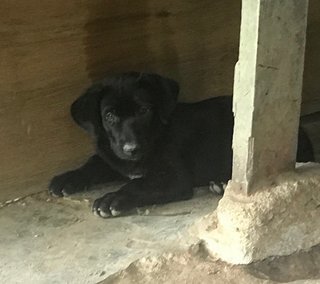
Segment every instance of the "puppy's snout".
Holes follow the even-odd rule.
[[[135,143],[125,143],[123,146],[123,152],[128,155],[130,155],[128,156],[134,155],[138,152],[139,148],[137,144]]]

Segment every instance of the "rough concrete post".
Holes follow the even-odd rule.
[[[308,0],[242,0],[242,15],[239,60],[235,68],[234,99],[233,109],[235,116],[235,122],[233,144],[234,157],[232,182],[230,187],[240,189],[246,193],[252,192],[258,181],[265,180],[284,171],[293,169],[295,165],[297,134],[299,120],[302,88],[302,78],[304,66],[304,56],[306,33]]]
[[[215,212],[209,215],[195,225],[195,233],[203,242],[209,253],[230,263],[243,264],[263,259],[269,256],[290,254],[301,249],[307,249],[320,243],[320,165],[306,164],[296,168],[294,172],[295,162],[297,136],[300,108],[307,16],[308,0],[243,0],[239,61],[236,67],[234,90],[234,102],[235,124],[233,146],[234,153],[233,176]],[[242,190],[246,195],[236,194],[238,189]]]

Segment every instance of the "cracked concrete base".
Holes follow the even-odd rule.
[[[287,173],[277,178],[275,185],[264,189],[248,197],[246,196],[233,195],[231,188],[233,186],[230,182],[224,196],[220,201],[216,212],[207,216],[192,229],[205,243],[207,248],[212,255],[233,264],[246,264],[272,256],[288,255],[300,250],[305,250],[320,243],[320,165],[309,163],[298,166],[295,173]]]
[[[219,199],[206,188],[196,190],[195,196],[192,200],[145,208],[141,209],[130,216],[111,219],[102,219],[93,215],[90,208],[93,199],[102,196],[105,192],[118,190],[119,184],[106,188],[76,196],[60,199],[51,198],[44,192],[5,204],[0,210],[0,283],[7,283],[58,284],[64,283],[73,284],[95,283],[124,268],[134,261],[143,257],[162,255],[165,251],[178,252],[184,250],[190,245],[189,240],[182,238],[191,224],[205,215],[215,210]]]

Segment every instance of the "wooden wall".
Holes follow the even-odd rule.
[[[95,0],[43,1],[3,0],[0,5],[0,82],[1,86],[0,109],[0,201],[45,189],[49,178],[54,174],[71,168],[84,161],[93,149],[85,133],[72,122],[68,112],[71,103],[89,83],[113,72],[132,70],[138,70],[158,72],[174,78],[180,82],[182,91],[180,100],[193,101],[212,96],[232,94],[234,64],[237,60],[241,0],[184,0],[177,1],[159,0]],[[305,79],[305,103],[317,100],[320,88],[315,74],[319,74],[320,60],[319,54],[320,42],[318,38],[320,31],[320,4],[315,0],[311,0],[310,20]]]

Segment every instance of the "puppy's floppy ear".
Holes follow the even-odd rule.
[[[154,93],[156,96],[155,101],[161,121],[165,124],[167,123],[172,113],[176,106],[178,97],[179,90],[179,86],[177,82],[171,79],[156,74],[148,73],[142,73],[138,80],[146,85],[150,92]]]
[[[104,92],[102,85],[93,85],[81,96],[71,105],[71,114],[75,122],[81,127],[87,131],[90,135],[96,135],[101,127],[102,127],[100,111],[100,104],[102,96]]]

